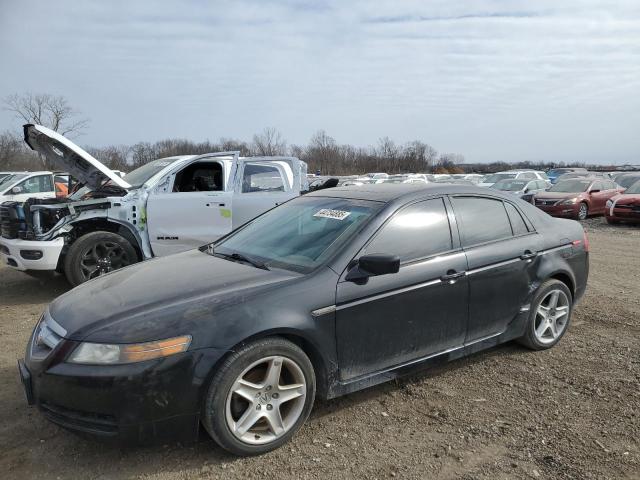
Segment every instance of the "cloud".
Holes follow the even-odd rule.
[[[639,1],[541,1],[535,2],[490,0],[470,2],[430,1],[245,1],[160,3],[147,1],[84,2],[21,0],[0,4],[0,65],[0,92],[38,91],[64,95],[93,122],[82,142],[101,145],[180,136],[199,139],[223,136],[248,138],[266,125],[275,125],[291,143],[306,141],[316,129],[324,128],[341,142],[371,144],[385,134],[399,141],[420,138],[442,151],[460,151],[471,161],[534,159],[608,161],[638,161],[640,113],[640,7]],[[0,112],[0,130],[20,126],[7,112]]]

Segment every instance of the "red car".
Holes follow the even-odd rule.
[[[552,216],[572,218],[583,220],[590,215],[604,215],[607,200],[620,193],[621,189],[615,182],[606,179],[592,178],[575,178],[558,182],[546,192],[536,194],[534,198],[534,204],[539,208]]]
[[[622,221],[627,222],[640,222],[640,181],[637,181],[621,194],[615,196],[606,202],[606,219],[608,223],[618,223]]]

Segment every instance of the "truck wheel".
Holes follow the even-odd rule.
[[[70,247],[64,260],[64,271],[69,282],[72,286],[76,286],[89,280],[134,263],[138,262],[138,257],[136,251],[126,238],[114,233],[103,231],[95,231],[87,234],[77,239]]]

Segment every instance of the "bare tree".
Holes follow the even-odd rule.
[[[85,118],[78,118],[78,112],[70,106],[66,98],[62,96],[55,96],[48,94],[38,94],[28,93],[23,95],[13,94],[4,98],[4,110],[13,112],[16,117],[27,123],[33,123],[45,126],[65,136],[69,135],[71,136],[78,135],[88,126],[89,120]]]
[[[273,127],[266,127],[261,134],[257,134],[253,135],[252,153],[256,155],[265,156],[271,156],[286,155],[286,142],[279,131]]]

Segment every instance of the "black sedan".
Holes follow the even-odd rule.
[[[555,219],[511,195],[485,189],[456,185],[387,184],[329,189],[299,197],[268,212],[211,245],[177,255],[150,260],[87,282],[52,302],[38,322],[19,367],[28,399],[50,420],[68,429],[101,437],[136,442],[196,439],[201,425],[224,448],[240,456],[267,452],[287,442],[307,419],[316,397],[331,398],[375,385],[438,362],[447,361],[514,339],[535,350],[553,347],[567,330],[574,304],[585,292],[588,273],[588,242],[581,225],[571,220]]]

